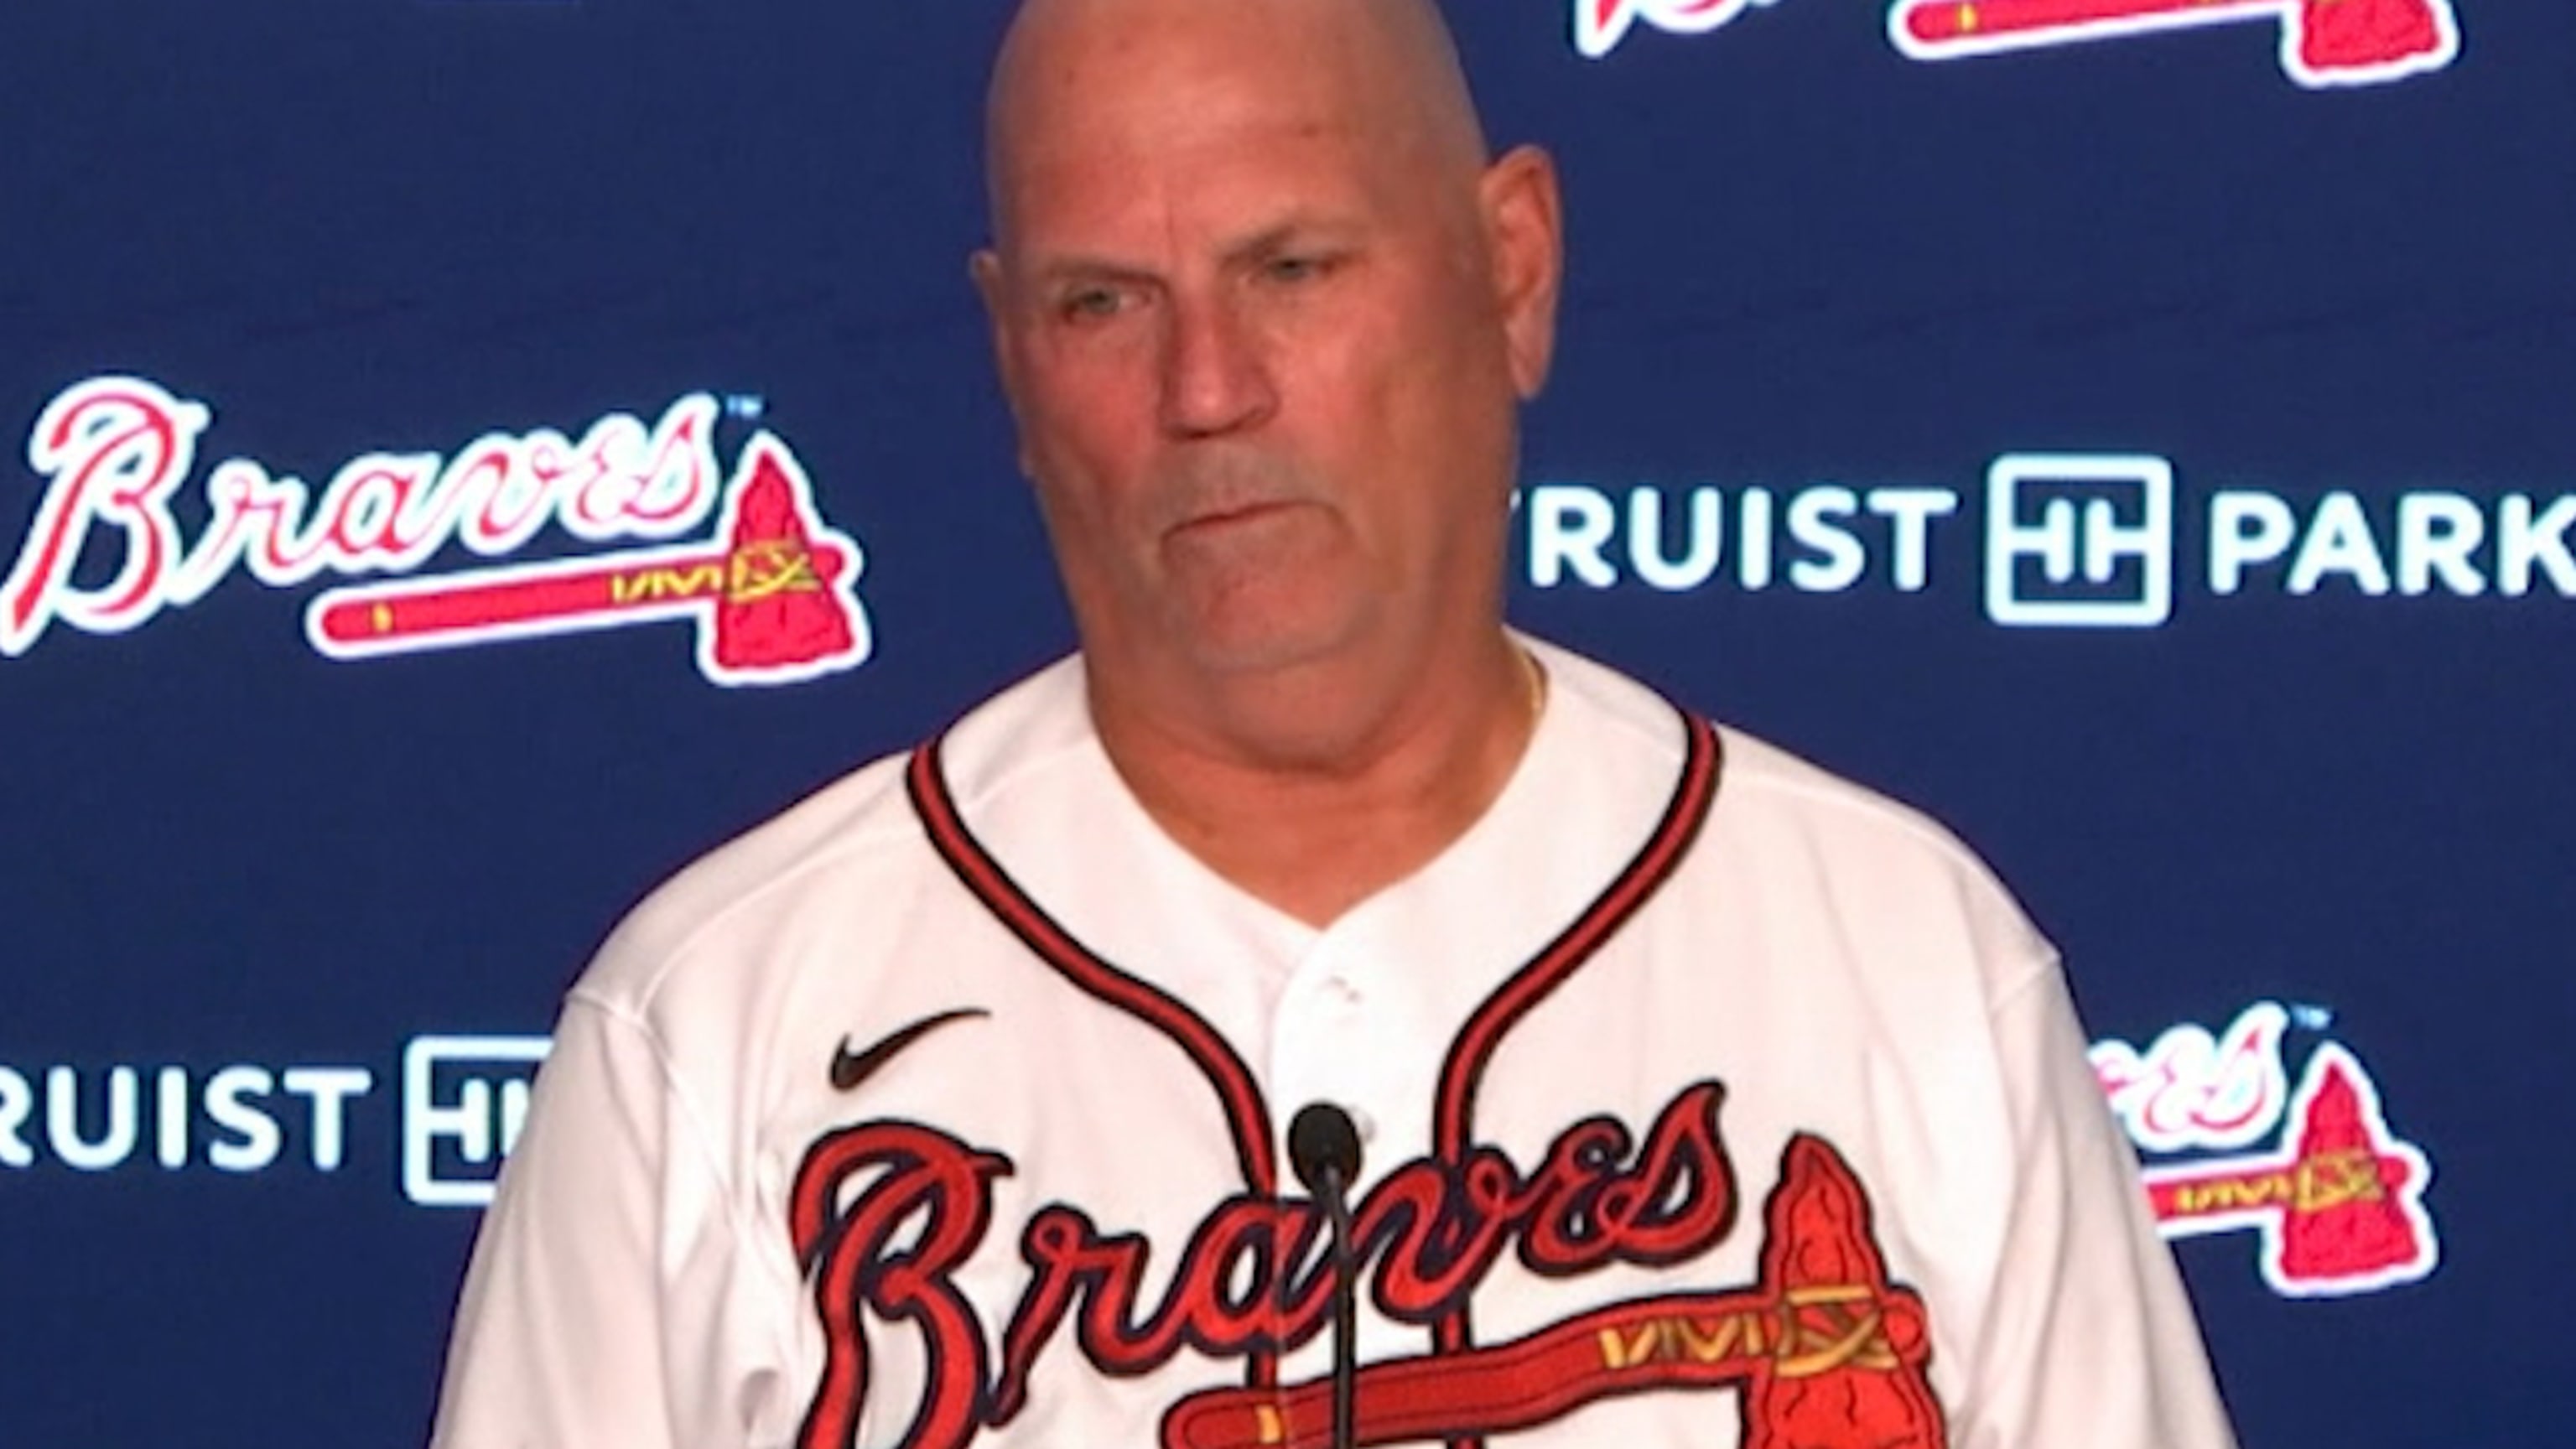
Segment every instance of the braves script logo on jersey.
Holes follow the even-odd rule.
[[[2347,1047],[2329,1040],[2314,1047],[2294,1089],[2282,1054],[2293,1013],[2280,1003],[2258,1001],[2218,1034],[2187,1023],[2164,1032],[2143,1052],[2119,1040],[2096,1044],[2089,1054],[2112,1108],[2141,1152],[2166,1159],[2147,1166],[2145,1182],[2165,1237],[2174,1238],[2250,1230],[2261,1236],[2260,1269],[2274,1292],[2291,1297],[2343,1296],[2378,1291],[2429,1276],[2441,1259],[2438,1233],[2424,1202],[2432,1167],[2422,1150],[2391,1133],[2373,1076]],[[2278,1132],[2271,1150],[2242,1151]]]
[[[131,631],[168,609],[192,604],[240,568],[270,587],[294,587],[320,576],[410,575],[452,543],[487,558],[517,553],[550,522],[585,544],[679,539],[721,513],[710,540],[354,585],[316,597],[305,614],[308,641],[325,656],[346,660],[680,618],[698,624],[697,666],[710,681],[726,685],[792,683],[857,666],[871,651],[869,624],[853,590],[862,560],[857,544],[820,521],[806,474],[787,444],[764,430],[745,445],[730,483],[720,487],[712,437],[719,404],[705,393],[678,399],[652,427],[625,413],[601,417],[576,442],[552,431],[484,435],[453,454],[369,452],[341,466],[321,492],[241,458],[217,464],[203,484],[204,529],[187,539],[174,504],[213,412],[140,378],[98,377],[67,388],[38,416],[26,456],[48,486],[14,565],[0,584],[0,656],[23,656],[54,623],[102,636]]]
[[[1031,1272],[990,1363],[989,1335],[954,1278],[993,1227],[992,1181],[1015,1170],[1010,1159],[916,1122],[869,1122],[824,1136],[807,1152],[794,1184],[791,1231],[830,1342],[827,1366],[798,1443],[806,1449],[853,1444],[869,1379],[869,1321],[917,1335],[930,1371],[906,1449],[961,1449],[982,1427],[1009,1424],[1024,1408],[1033,1366],[1066,1333],[1102,1374],[1141,1376],[1185,1353],[1245,1361],[1246,1385],[1197,1392],[1169,1408],[1161,1427],[1164,1449],[1238,1449],[1319,1443],[1329,1426],[1328,1382],[1278,1385],[1274,1357],[1322,1331],[1332,1284],[1320,1213],[1311,1201],[1242,1194],[1215,1205],[1183,1246],[1158,1303],[1142,1287],[1155,1248],[1137,1233],[1105,1231],[1078,1206],[1048,1204],[1022,1226],[1017,1254]],[[1925,1378],[1929,1329],[1919,1296],[1889,1279],[1866,1194],[1841,1156],[1819,1138],[1793,1139],[1767,1207],[1760,1281],[1731,1291],[1679,1293],[1609,1305],[1505,1344],[1461,1347],[1366,1365],[1356,1392],[1359,1439],[1372,1444],[1453,1440],[1533,1428],[1603,1397],[1657,1389],[1736,1388],[1745,1445],[1797,1449],[1855,1444],[1940,1449],[1947,1437]],[[1616,1263],[1667,1267],[1724,1242],[1737,1221],[1737,1183],[1716,1120],[1723,1089],[1703,1082],[1678,1094],[1639,1142],[1622,1122],[1599,1116],[1569,1127],[1529,1171],[1482,1145],[1456,1163],[1417,1159],[1384,1178],[1357,1207],[1354,1238],[1373,1302],[1391,1320],[1431,1328],[1456,1317],[1505,1250],[1542,1277],[1570,1278]]]
[[[1863,1184],[1832,1145],[1802,1133],[1785,1146],[1753,1284],[1609,1303],[1506,1343],[1479,1344],[1470,1326],[1474,1295],[1506,1250],[1541,1279],[1569,1280],[1619,1264],[1662,1268],[1699,1258],[1731,1237],[1738,1214],[1737,1178],[1717,1122],[1723,1088],[1709,1081],[1682,1088],[1641,1135],[1610,1115],[1575,1122],[1528,1166],[1475,1137],[1478,1088],[1496,1043],[1595,953],[1661,887],[1706,820],[1720,775],[1720,741],[1705,721],[1685,715],[1686,758],[1664,817],[1594,903],[1479,1005],[1447,1049],[1435,1095],[1430,1152],[1390,1172],[1357,1205],[1354,1255],[1380,1314],[1428,1330],[1430,1352],[1365,1365],[1354,1398],[1360,1442],[1478,1444],[1484,1435],[1528,1430],[1609,1395],[1732,1387],[1745,1443],[1758,1449],[1944,1449],[1947,1433],[1926,1377],[1931,1337],[1920,1295],[1891,1280]],[[1244,1060],[1190,1008],[1095,954],[1028,896],[967,828],[947,787],[936,741],[911,757],[905,787],[930,843],[970,894],[1067,984],[1166,1036],[1201,1072],[1232,1138],[1242,1189],[1210,1205],[1177,1249],[1067,1203],[1048,1203],[1018,1227],[1017,1257],[1029,1276],[997,1338],[957,1280],[995,1226],[994,1182],[1016,1171],[1011,1157],[919,1122],[870,1120],[825,1135],[806,1150],[792,1187],[788,1224],[827,1342],[826,1366],[798,1438],[800,1449],[853,1445],[871,1386],[872,1332],[915,1336],[925,1381],[902,1442],[906,1449],[958,1449],[1022,1413],[1036,1364],[1065,1336],[1103,1376],[1138,1378],[1187,1355],[1240,1366],[1241,1385],[1208,1386],[1168,1406],[1158,1434],[1164,1449],[1252,1449],[1323,1444],[1330,1424],[1329,1381],[1281,1384],[1278,1357],[1321,1332],[1332,1287],[1320,1216],[1312,1202],[1282,1196],[1269,1108]],[[861,1081],[907,1043],[975,1013],[950,1011],[901,1029],[876,1048],[833,1051],[834,1083]],[[1166,1262],[1165,1289],[1149,1302],[1147,1264]]]
[[[1887,17],[1888,36],[1900,52],[1916,60],[1937,61],[2234,22],[2265,22],[2279,27],[2281,65],[2290,78],[2309,88],[2346,87],[2394,81],[2445,68],[2457,57],[2460,36],[2451,0],[1896,0]],[[1736,20],[1753,4],[1768,6],[1777,0],[1574,0],[1574,40],[1582,55],[1605,56],[1640,22],[1675,35],[1709,32]]]

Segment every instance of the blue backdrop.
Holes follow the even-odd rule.
[[[0,1442],[49,1445],[416,1444],[475,1212],[559,994],[608,924],[658,877],[847,766],[910,741],[1071,641],[963,273],[982,232],[977,110],[1003,4],[122,0],[11,7],[0,39],[0,815]],[[2170,30],[2140,1],[1997,0],[1963,43],[1957,12],[1856,0],[1483,0],[1451,7],[1497,139],[1548,143],[1569,187],[1572,274],[1558,378],[1528,418],[1515,617],[1944,817],[1994,861],[2065,951],[2114,1099],[2145,1153],[2248,1445],[2520,1443],[2576,1416],[2546,1304],[2572,1277],[2563,1210],[2576,1176],[2534,1127],[2567,1029],[2576,767],[2562,743],[2576,633],[2576,340],[2576,13],[2504,0],[2284,0],[2202,7]],[[810,480],[807,542],[837,534],[870,647],[721,684],[699,648],[733,625],[690,572],[744,542],[728,506],[767,455]],[[448,648],[337,658],[328,609]]]

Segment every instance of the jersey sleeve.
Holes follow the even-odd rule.
[[[623,1449],[723,1449],[748,1443],[747,1428],[719,1385],[733,1377],[724,1298],[738,1289],[731,1229],[708,1153],[685,1103],[670,1087],[659,1050],[641,1024],[576,994],[563,1013],[549,1058],[539,1072],[523,1129],[507,1160],[477,1240],[453,1329],[431,1449],[563,1449],[607,1444]]]
[[[1970,1350],[1971,1402],[1964,1404],[1955,1449],[2010,1449],[2079,1444],[2091,1449],[2233,1449],[2233,1438],[2177,1267],[2156,1227],[2135,1157],[2102,1098],[2064,979],[2052,955],[1992,1011],[2015,1164],[1990,1309]]]

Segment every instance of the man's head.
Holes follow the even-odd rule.
[[[1431,655],[1464,630],[1496,628],[1519,403],[1543,382],[1550,356],[1560,247],[1554,175],[1543,155],[1522,149],[1491,164],[1445,28],[1430,0],[1026,0],[996,66],[988,125],[994,247],[974,261],[1021,440],[1093,665],[1167,683],[1294,668],[1355,650],[1388,660]]]

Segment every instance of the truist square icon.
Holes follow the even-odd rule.
[[[2026,453],[2000,456],[1988,471],[1985,609],[1992,622],[2009,627],[2155,628],[2170,620],[2173,594],[2174,476],[2169,461],[2152,455]]]
[[[546,1036],[422,1036],[408,1042],[403,1061],[402,1149],[404,1193],[411,1202],[426,1207],[479,1207],[489,1203],[502,1160],[515,1143],[526,1112],[534,1072],[551,1048]]]

